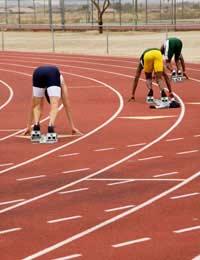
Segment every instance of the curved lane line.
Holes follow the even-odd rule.
[[[12,99],[14,94],[12,89],[8,84],[1,80],[0,81],[1,83],[8,88],[9,92],[10,93],[8,98],[4,104],[0,106],[0,110],[4,108],[5,106],[9,104],[9,103]]]

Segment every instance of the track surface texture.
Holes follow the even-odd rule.
[[[181,103],[181,108],[171,109],[150,109],[145,102],[147,92],[143,74],[139,83],[135,102],[127,102],[131,92],[133,78],[138,60],[130,58],[106,57],[36,53],[0,52],[0,113],[1,117],[0,140],[0,260],[28,260],[32,259],[53,260],[81,259],[88,260],[177,260],[200,259],[200,120],[199,114],[200,102],[200,64],[187,64],[187,72],[190,79],[180,83],[172,83],[173,91]],[[57,144],[32,144],[29,139],[19,136],[25,127],[31,98],[32,86],[31,78],[34,67],[46,64],[58,65],[67,83],[75,124],[85,134],[81,136],[71,136],[65,113],[61,108],[56,123],[56,132],[61,136]],[[45,103],[42,126],[42,132],[46,133],[49,105]],[[159,99],[158,87],[154,85],[155,95]]]

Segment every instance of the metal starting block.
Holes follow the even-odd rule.
[[[49,144],[56,143],[58,141],[58,137],[56,133],[47,133],[47,135],[42,135],[40,141],[40,143],[46,144],[45,143]]]
[[[172,81],[177,82],[182,82],[185,78],[185,77],[181,75],[182,76],[175,75],[177,76],[173,76],[172,79]]]
[[[40,142],[41,137],[41,133],[42,132],[33,130],[31,133],[31,141],[32,143],[36,143]]]

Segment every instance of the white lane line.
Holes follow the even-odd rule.
[[[7,163],[3,164],[0,164],[0,167],[9,166],[15,164],[13,163]]]
[[[79,153],[72,153],[70,154],[66,154],[60,155],[57,157],[62,157],[75,156],[81,154]]]
[[[111,148],[105,148],[93,150],[96,152],[104,151],[113,150],[117,148],[109,147]]]
[[[64,194],[78,192],[87,190],[90,188],[80,188],[82,189],[78,189],[66,191],[59,192],[59,194]]]
[[[86,171],[91,169],[89,168],[80,168],[82,169],[77,169],[65,171],[61,172],[65,174],[68,173],[72,173]]]
[[[139,144],[134,144],[126,145],[126,147],[134,147],[146,145],[146,143],[137,143]]]
[[[111,246],[115,248],[127,246],[133,244],[144,242],[152,239],[150,237],[146,237],[144,238],[143,238],[135,240],[125,242],[113,245]]]
[[[16,228],[14,228],[6,230],[0,230],[0,235],[3,234],[4,234],[17,231],[22,230],[22,228],[18,227]]]
[[[199,192],[194,192],[196,193],[185,194],[177,196],[174,196],[169,199],[178,199],[188,197],[195,196],[200,194]]]
[[[187,154],[199,152],[199,150],[189,150],[191,151],[186,151],[175,153],[178,155]]]
[[[194,135],[194,137],[200,137],[199,133],[198,135]]]
[[[107,212],[111,212],[125,209],[130,208],[132,208],[136,206],[134,205],[125,205],[127,206],[123,206],[115,208],[107,209],[103,211]]]
[[[124,180],[126,181],[122,181],[118,182],[120,181],[112,183],[106,185],[110,186],[119,185],[127,183],[133,182],[136,180]]]
[[[173,139],[167,139],[166,142],[170,142],[174,141],[183,140],[185,138],[175,138]]]
[[[200,102],[187,102],[186,104],[199,105],[200,105]]]
[[[75,258],[82,256],[81,254],[74,254],[72,255],[71,255],[59,258],[53,259],[51,260],[67,260]]]
[[[165,173],[157,175],[152,176],[154,177],[154,178],[166,176],[178,174],[178,172],[168,172],[170,173]]]
[[[200,255],[195,257],[191,260],[200,260]]]
[[[20,181],[35,179],[42,178],[46,177],[46,175],[40,175],[38,176],[34,176],[23,178],[19,178],[15,180]]]
[[[118,179],[114,178],[87,178],[86,182],[87,181],[125,181],[134,180],[132,179],[126,179],[116,178]]]
[[[137,160],[140,161],[149,160],[162,158],[164,156],[159,155],[161,156],[155,156],[153,157],[141,158]]]
[[[186,228],[174,231],[172,232],[177,233],[180,234],[178,233],[190,232],[191,231],[200,229],[200,226],[195,226],[187,228]]]
[[[0,129],[0,132],[9,132],[18,131],[22,129]]]
[[[176,117],[176,115],[171,115],[167,116],[127,116],[117,117],[120,119],[129,119],[144,120],[150,120],[159,119],[163,119],[167,118]]]
[[[5,205],[19,202],[26,200],[24,199],[17,199],[19,200],[14,200],[10,201],[0,202],[0,205]]]
[[[117,183],[121,182],[119,183],[134,181],[155,181],[153,182],[158,181],[182,181],[185,180],[180,178],[178,179],[168,179],[164,178],[163,180],[163,178],[155,179],[151,178],[131,179],[116,179],[112,178],[114,179],[110,178],[88,178],[87,181],[114,181]]]
[[[110,186],[122,184],[130,182],[143,181],[170,181],[174,182],[172,181],[179,182],[185,180],[183,179],[129,179],[131,180],[126,180],[119,182],[120,181],[112,183],[106,185]]]
[[[4,82],[5,81],[0,80],[1,83],[8,88],[9,92],[9,96],[5,103],[0,106],[0,110],[4,108],[5,106],[9,104],[12,99],[14,94],[12,89],[9,85]]]
[[[80,218],[83,216],[73,216],[69,217],[63,218],[52,220],[47,221],[48,224],[49,222],[49,224],[61,222],[71,220]]]

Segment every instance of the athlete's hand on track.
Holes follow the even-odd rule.
[[[21,134],[24,135],[30,135],[31,131],[31,127],[27,127],[23,133]]]
[[[185,72],[183,72],[183,76],[187,77],[186,78],[186,79],[190,79],[189,78]]]
[[[128,101],[129,102],[135,101],[135,97],[133,96],[131,96]]]
[[[84,134],[80,132],[77,128],[73,128],[72,131],[72,135],[77,135],[75,134],[82,135]]]

